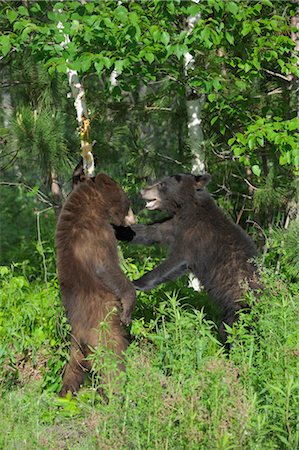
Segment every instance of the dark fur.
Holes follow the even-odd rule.
[[[173,217],[162,223],[155,223],[151,225],[134,225],[129,232],[125,229],[117,230],[117,238],[130,240],[134,243],[148,245],[156,243],[168,245],[169,253],[167,259],[158,266],[134,282],[138,290],[148,290],[168,280],[173,280],[187,271],[191,271],[197,276],[210,296],[218,303],[223,313],[223,322],[231,326],[236,318],[236,312],[245,305],[241,302],[246,286],[255,289],[259,287],[256,267],[252,259],[257,256],[256,247],[248,235],[237,225],[232,222],[217,206],[209,193],[203,189],[210,179],[210,175],[206,174],[202,176],[180,175],[167,178],[141,191],[142,197],[146,200],[156,200],[155,204],[151,209],[159,209],[170,213]],[[220,330],[221,338],[226,341],[226,334],[224,324]]]
[[[110,332],[106,343],[120,358],[119,370],[124,369],[121,360],[122,354],[129,344],[122,323],[129,324],[135,303],[135,288],[125,276],[119,266],[117,250],[117,243],[112,225],[125,225],[125,220],[129,210],[129,200],[119,185],[104,174],[99,174],[95,179],[82,182],[77,185],[66,201],[59,218],[56,234],[57,260],[58,275],[61,288],[62,300],[66,310],[67,316],[72,328],[72,336],[70,360],[66,367],[63,379],[63,384],[60,395],[64,396],[68,391],[76,392],[83,381],[85,372],[91,369],[90,361],[85,359],[99,343],[99,323],[109,315]]]

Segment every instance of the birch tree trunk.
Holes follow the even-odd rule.
[[[73,99],[77,115],[77,119],[80,130],[81,152],[83,159],[83,168],[85,176],[92,177],[94,174],[94,160],[92,152],[92,144],[89,137],[90,124],[86,102],[84,86],[80,80],[77,71],[67,67],[67,76]],[[69,35],[64,34],[65,41],[60,45],[65,48],[70,42]],[[56,27],[63,33],[63,25],[60,21]]]
[[[11,96],[8,88],[5,87],[9,85],[8,81],[3,73],[2,78],[3,87],[1,90],[1,102],[3,113],[3,127],[5,128],[9,128],[11,122],[12,114],[13,108],[12,110],[12,105]]]
[[[202,174],[205,170],[205,158],[204,139],[202,125],[202,110],[205,99],[203,94],[200,95],[187,88],[186,93],[186,104],[188,120],[188,132],[192,158],[192,173],[197,174]],[[189,52],[184,55],[185,65],[184,63],[184,69],[186,78],[194,70],[195,60],[193,55]],[[191,34],[195,25],[200,18],[200,12],[194,16],[190,16],[187,20],[188,33]],[[193,0],[194,3],[199,3],[200,0]]]
[[[204,139],[202,125],[202,110],[205,99],[203,94],[199,95],[188,88],[186,90],[186,105],[188,121],[188,134],[192,157],[192,167],[191,172],[194,174],[202,174],[205,170],[205,156]],[[195,62],[194,56],[189,52],[184,55],[185,65],[184,63],[184,68],[186,79],[192,70],[194,70]],[[196,291],[200,292],[203,288],[203,287],[198,279],[194,274],[190,273],[189,278],[189,287],[192,287]],[[195,25],[200,18],[200,12],[194,16],[190,16],[187,20],[188,33],[191,34]],[[201,0],[192,0],[197,4]]]

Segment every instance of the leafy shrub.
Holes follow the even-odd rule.
[[[41,378],[44,373],[44,383],[51,383],[54,390],[56,390],[59,382],[60,373],[66,357],[66,344],[65,340],[68,328],[59,300],[57,285],[55,280],[48,284],[47,288],[39,282],[29,282],[26,276],[20,274],[17,266],[8,267],[2,266],[0,270],[0,303],[1,307],[0,322],[0,384],[3,388],[11,386],[14,382],[26,382],[32,377]],[[50,356],[53,351],[55,355],[55,364]],[[47,360],[50,370],[46,371]]]

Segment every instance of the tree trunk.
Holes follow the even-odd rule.
[[[204,95],[199,95],[187,87],[186,90],[186,105],[188,121],[188,130],[189,142],[192,158],[192,168],[191,170],[193,174],[202,174],[205,170],[205,156],[204,141],[202,125],[202,110],[204,102]],[[193,55],[188,52],[184,56],[185,63],[184,68],[186,78],[188,78],[189,73],[194,70],[195,60]],[[189,278],[189,287],[192,287],[196,291],[200,292],[203,288],[203,287],[198,279],[194,274],[190,273]],[[188,33],[191,34],[195,25],[200,18],[200,12],[194,16],[190,16],[187,20]],[[199,0],[192,0],[196,3],[199,3]]]
[[[89,135],[90,124],[89,122],[88,113],[85,96],[85,91],[83,85],[79,79],[77,71],[67,68],[67,76],[68,80],[74,100],[74,104],[76,111],[77,115],[77,119],[80,129],[81,150],[81,154],[83,158],[83,164],[84,174],[89,177],[92,177],[94,174],[94,160],[92,152],[92,143],[90,142]],[[60,45],[65,48],[70,42],[69,35],[64,34],[65,41]],[[57,25],[57,27],[63,33],[63,25],[60,21]]]
[[[186,90],[186,105],[188,120],[188,129],[189,141],[192,157],[192,173],[197,174],[202,174],[205,170],[205,158],[204,139],[202,125],[202,110],[205,99],[203,94],[200,95],[187,87]],[[195,60],[193,55],[188,52],[184,56],[185,63],[184,64],[184,71],[187,79],[189,74],[193,69],[194,71]],[[200,12],[194,16],[187,17],[187,25],[188,33],[191,34],[195,25],[200,18]],[[193,0],[194,3],[199,3],[200,0]]]

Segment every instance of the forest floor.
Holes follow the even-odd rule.
[[[251,313],[242,313],[231,333],[232,350],[228,353],[218,341],[217,324],[219,317],[207,297],[186,287],[187,279],[163,286],[149,293],[138,293],[137,305],[130,331],[132,341],[126,355],[126,374],[120,379],[116,395],[114,385],[103,386],[108,398],[104,399],[97,393],[102,383],[95,371],[76,397],[62,399],[57,396],[61,382],[61,374],[68,355],[68,327],[60,304],[59,289],[55,276],[49,280],[47,286],[40,280],[31,280],[18,266],[12,269],[2,267],[0,271],[2,305],[0,319],[1,359],[0,386],[0,445],[1,449],[190,449],[297,449],[299,442],[298,411],[299,399],[298,356],[298,286],[293,283],[286,283],[269,270],[264,273],[264,292],[259,302],[249,298],[252,305]],[[112,363],[102,348],[93,355],[95,368],[108,369]],[[138,269],[127,259],[124,268],[130,277]],[[139,272],[151,268],[155,261],[147,261]]]

